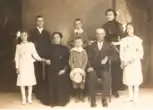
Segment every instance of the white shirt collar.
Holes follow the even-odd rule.
[[[37,28],[40,33],[42,33],[43,29],[44,30],[43,26],[42,28],[38,27]]]
[[[75,47],[71,49],[71,51],[82,52],[84,49],[82,47],[78,48]]]
[[[99,42],[98,40],[97,45],[98,43],[98,49],[101,50],[103,45],[103,42]]]
[[[83,33],[84,32],[82,28],[80,29],[75,29],[74,32],[77,33]]]
[[[103,44],[103,40],[102,42],[97,41],[98,45],[102,45]]]

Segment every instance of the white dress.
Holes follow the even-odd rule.
[[[15,60],[16,68],[20,69],[19,70],[19,73],[17,77],[17,86],[29,86],[36,85],[36,79],[34,71],[34,64],[33,64],[35,60],[35,59],[39,61],[41,60],[41,59],[37,53],[35,48],[34,44],[30,42],[25,42],[27,43],[22,43],[17,45],[16,47]]]
[[[131,36],[128,36],[124,38],[120,41],[120,57],[121,61],[125,64],[129,64],[123,68],[123,83],[126,85],[132,86],[135,85],[139,85],[143,82],[142,69],[141,64],[141,60],[143,57],[143,52],[142,41],[139,37],[135,36],[129,37]],[[126,63],[129,62],[129,60],[132,60],[133,58],[133,62],[131,63]]]

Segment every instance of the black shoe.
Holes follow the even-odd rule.
[[[103,99],[102,102],[102,106],[104,107],[108,107],[108,104],[107,99]]]
[[[97,107],[96,103],[91,103],[91,107],[93,108]]]
[[[80,100],[81,102],[85,102],[85,98],[82,96],[81,95]]]
[[[113,95],[115,98],[119,98],[120,96],[118,92],[114,92],[116,93],[113,93]]]
[[[56,104],[50,104],[48,105],[52,108],[56,107]]]
[[[80,99],[79,101],[79,96],[76,96],[75,98],[75,102],[78,103],[79,103]]]
[[[123,85],[123,86],[118,89],[122,91],[123,91],[127,89],[127,87]]]
[[[85,102],[85,99],[82,91],[80,94],[80,98],[79,96],[81,102]]]
[[[96,98],[95,97],[91,97],[91,105],[89,105],[93,108],[97,107],[96,100]]]
[[[78,103],[79,103],[80,97],[79,89],[75,89],[75,102]]]

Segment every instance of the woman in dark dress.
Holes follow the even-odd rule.
[[[102,27],[104,28],[106,33],[106,38],[105,36],[106,40],[110,43],[113,42],[117,42],[123,37],[122,24],[119,23],[116,19],[117,14],[115,10],[111,9],[107,9],[105,13],[107,21]],[[119,53],[116,51],[118,54],[118,60],[113,62],[112,63],[111,67],[112,79],[112,93],[117,99],[119,96],[118,90],[121,88],[122,84],[122,71],[120,67],[120,64]],[[119,47],[116,48],[119,50]]]
[[[48,89],[48,105],[53,106],[64,106],[69,102],[70,94],[70,84],[68,68],[69,52],[68,48],[62,45],[61,44],[62,34],[59,32],[54,32],[52,35],[52,39],[53,43],[50,48],[48,58],[46,61],[46,62],[49,66],[47,73]]]

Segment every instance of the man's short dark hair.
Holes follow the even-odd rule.
[[[42,18],[44,17],[40,15],[39,15],[35,17],[37,18],[35,19]]]
[[[110,8],[111,9],[107,9],[105,12],[105,14],[106,16],[108,12],[112,12],[116,18],[117,14],[115,10]]]
[[[78,21],[82,22],[83,21],[79,18],[78,18],[74,20],[74,22]]]

